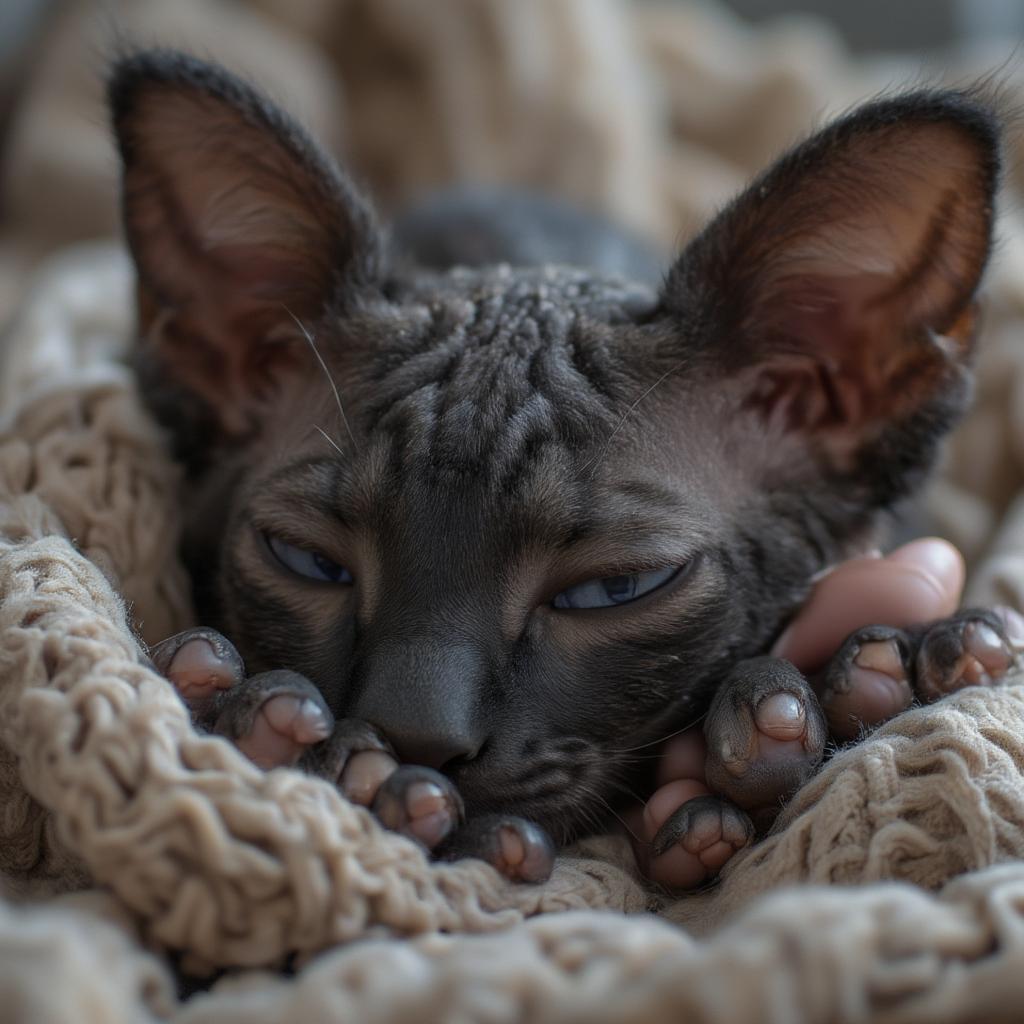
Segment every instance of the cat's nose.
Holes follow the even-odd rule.
[[[480,712],[482,691],[486,678],[486,667],[481,652],[469,644],[389,643],[377,645],[364,662],[359,677],[359,697],[347,714],[371,723],[379,729],[392,745],[402,763],[423,765],[440,770],[454,763],[472,759],[478,754],[486,737]]]
[[[432,735],[423,733],[422,730],[414,730],[407,733],[396,733],[393,725],[390,730],[383,730],[397,753],[399,761],[404,764],[421,765],[439,770],[449,766],[469,760],[476,756],[479,748],[472,738],[455,735]]]

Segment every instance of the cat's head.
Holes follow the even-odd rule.
[[[154,408],[173,432],[187,471],[188,550],[208,618],[237,644],[252,671],[288,666],[321,687],[334,711],[378,724],[408,760],[444,767],[474,810],[515,809],[564,837],[586,826],[651,750],[644,745],[699,714],[716,679],[733,660],[764,649],[807,590],[809,576],[868,538],[878,515],[917,484],[968,396],[975,293],[991,246],[998,134],[994,117],[964,94],[922,92],[874,102],[847,115],[784,156],[681,252],[656,293],[581,269],[498,267],[410,273],[394,267],[371,207],[335,165],[276,107],[225,71],[180,55],[149,52],[123,60],[109,90],[124,167],[124,223],[138,270],[143,372]]]

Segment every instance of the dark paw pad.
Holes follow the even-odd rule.
[[[909,707],[913,699],[912,643],[903,631],[887,627],[866,627],[849,636],[823,673],[819,690],[821,703],[831,733],[836,739],[847,740],[856,738],[864,728],[887,720]]]
[[[317,688],[302,676],[285,669],[255,675],[228,693],[214,726],[214,731],[228,738],[257,765],[266,769],[296,764],[308,747],[321,742],[329,736],[333,727],[333,718]]]
[[[380,786],[372,805],[373,812],[385,827],[415,839],[431,850],[438,846],[465,819],[462,799],[450,781],[444,776],[430,768],[409,765],[400,767],[388,776]]]
[[[803,676],[790,663],[774,658],[756,658],[739,664],[725,680],[713,699],[704,727],[709,752],[705,766],[708,786],[746,811],[766,810],[773,811],[811,775],[822,760],[827,734],[825,719],[817,700]]]
[[[452,835],[437,852],[440,859],[453,860],[471,857],[486,861],[507,879],[517,882],[536,883],[546,881],[550,876],[555,861],[555,847],[548,835],[537,825],[515,816],[491,815],[471,821]]]
[[[989,686],[999,683],[1016,662],[1013,649],[1006,635],[1002,621],[993,613],[985,611],[970,611],[932,625],[923,635],[916,658],[917,692],[923,701],[933,701],[968,686]]]
[[[716,874],[733,855],[751,843],[755,835],[755,829],[748,815],[737,807],[714,796],[695,797],[682,805],[665,821],[652,840],[652,852],[655,857],[661,856],[677,845],[698,859],[709,874]]]

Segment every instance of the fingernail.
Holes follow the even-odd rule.
[[[958,550],[946,541],[939,538],[925,538],[905,545],[895,550],[888,556],[890,560],[912,565],[934,577],[946,592],[958,591],[962,586],[965,573],[964,561]]]

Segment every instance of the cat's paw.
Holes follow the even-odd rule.
[[[297,764],[309,748],[325,740],[331,733],[334,726],[333,717],[317,688],[301,675],[287,670],[275,670],[250,677],[226,694],[212,731],[229,739],[259,767],[267,769]]]
[[[705,772],[706,783],[715,794],[748,812],[759,827],[765,827],[773,821],[782,803],[815,772],[823,759],[828,736],[825,716],[807,680],[791,663],[777,658],[761,657],[741,662],[729,674],[715,693],[704,724],[707,753]]]
[[[149,652],[154,667],[174,685],[199,729],[227,737],[256,764],[265,769],[291,765],[332,782],[350,802],[369,808],[385,827],[414,839],[443,860],[474,857],[487,861],[509,880],[527,882],[545,881],[554,865],[554,845],[540,827],[517,817],[494,815],[466,822],[462,798],[449,778],[426,766],[400,765],[391,745],[371,724],[355,719],[335,720],[315,684],[297,673],[281,669],[246,678],[244,662],[230,641],[214,630],[196,627],[163,641]]]
[[[303,676],[286,670],[266,672],[247,678],[242,658],[228,639],[214,630],[198,627],[180,633],[156,645],[149,653],[153,666],[173,684],[199,729],[227,737],[256,764],[265,769],[296,764],[314,747],[320,747],[338,731],[331,713],[318,689]]]
[[[413,765],[402,765],[388,775],[378,788],[371,807],[378,820],[389,829],[417,840],[428,850],[436,850],[465,820],[463,801],[450,780],[432,768]]]
[[[234,646],[221,633],[205,628],[193,628],[165,640],[149,651],[154,667],[173,684],[200,729],[227,737],[256,764],[265,769],[296,764],[310,747],[327,739],[334,727],[333,717],[316,687],[299,674],[282,670],[246,677],[243,661]]]
[[[381,734],[371,725],[359,719],[346,718],[337,721],[331,734],[325,741],[310,747],[300,761],[299,767],[312,774],[333,782],[350,802],[372,808],[382,786],[399,767],[394,751]]]
[[[183,631],[163,641],[150,649],[149,656],[154,668],[172,683],[189,710],[198,726],[209,730],[216,718],[226,693],[244,680],[245,672],[242,660],[234,646],[222,635],[216,631],[200,627]]]
[[[732,857],[770,827],[786,799],[814,774],[824,757],[827,738],[826,720],[809,682],[787,661],[763,656],[739,663],[716,691],[701,731],[692,729],[673,738],[665,748],[658,774],[659,786],[634,824],[638,864],[650,880],[673,890],[691,889],[712,880]]]
[[[547,880],[553,869],[556,851],[552,840],[539,826],[516,816],[493,814],[472,819],[455,832],[435,851],[442,860],[456,860],[469,857],[484,860],[509,880],[527,883],[539,883]]]
[[[946,619],[908,630],[869,626],[852,634],[823,672],[817,688],[833,737],[842,740],[855,739],[867,728],[880,724],[907,709],[916,699],[927,704],[970,685],[997,685],[1018,662],[1018,654],[1007,632],[1005,618],[995,611],[968,609]]]
[[[334,782],[350,801],[369,807],[385,827],[415,839],[441,859],[452,860],[470,856],[485,860],[512,881],[540,881],[548,878],[553,862],[553,845],[539,828],[520,819],[494,816],[466,821],[463,801],[451,779],[429,767],[398,763],[387,740],[369,724],[355,719],[342,719],[328,741],[311,748],[299,766]]]
[[[969,686],[997,686],[1017,663],[1017,654],[1005,628],[1003,620],[993,611],[982,609],[968,609],[930,626],[920,635],[915,661],[915,692],[922,701],[930,702]]]
[[[555,861],[555,845],[540,827],[516,816],[493,814],[466,820],[463,801],[451,779],[430,767],[397,763],[382,751],[364,747],[349,755],[343,772],[334,767],[326,776],[337,780],[340,789],[351,801],[366,804],[386,827],[416,840],[439,859],[450,861],[465,858],[483,859],[510,881],[529,883],[544,882],[550,875]],[[314,748],[304,763],[323,776],[324,760],[317,763],[318,748]],[[320,749],[332,750],[351,745],[351,739],[333,739]],[[362,723],[344,719],[359,737],[358,728],[373,731]],[[325,760],[339,764],[336,753]],[[373,756],[379,760],[367,763]]]
[[[733,804],[714,795],[708,794],[691,798],[676,808],[660,826],[651,843],[651,858],[661,858],[674,853],[680,863],[676,865],[677,879],[685,869],[689,874],[688,885],[695,885],[715,876],[736,853],[750,844],[755,839],[755,828],[749,816]]]

